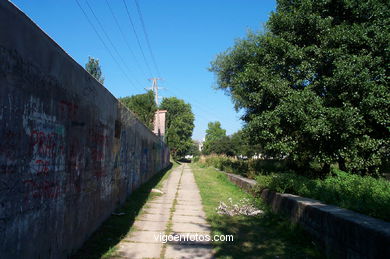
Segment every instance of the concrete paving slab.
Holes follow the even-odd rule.
[[[160,254],[162,249],[162,243],[139,243],[125,242],[121,242],[118,246],[118,248],[116,252],[116,255],[127,258],[137,259],[142,258],[160,258]]]
[[[212,241],[206,241],[207,238],[211,239],[211,236],[207,233],[202,233],[184,232],[170,232],[169,234],[173,236],[178,236],[178,238],[174,241],[168,241],[168,244],[184,244],[191,245],[189,244],[202,245],[210,245]]]
[[[163,215],[167,214],[169,215],[170,213],[170,209],[164,208],[166,209],[162,208],[160,209],[150,208],[144,208],[141,212],[142,214],[146,213],[144,214],[163,214]]]
[[[172,221],[175,222],[189,223],[193,223],[208,224],[205,217],[198,215],[193,216],[187,215],[182,215],[174,214],[173,218],[172,216]]]
[[[200,195],[190,195],[192,196],[186,195],[179,195],[178,194],[177,199],[184,200],[199,200],[201,199]],[[200,197],[197,197],[198,196]]]
[[[138,219],[135,220],[146,221],[155,221],[168,222],[170,217],[170,215],[168,214],[143,214],[136,218]]]
[[[192,216],[197,216],[195,215],[206,217],[206,213],[205,215],[204,211],[197,210],[197,211],[190,210],[176,209],[174,212],[175,215],[179,215]]]
[[[170,209],[172,206],[172,204],[158,203],[148,203],[144,206],[147,208],[152,209]]]
[[[196,200],[176,200],[178,206],[179,205],[190,206],[194,205],[195,206],[201,206],[201,207],[203,206],[201,202],[202,201]]]
[[[165,231],[167,224],[167,222],[155,221],[135,221],[133,225],[137,230],[156,231]]]
[[[190,259],[194,258],[199,259],[206,259],[213,258],[213,247],[210,245],[192,245],[172,244],[168,244],[166,249],[165,258],[186,259]]]
[[[157,199],[159,200],[155,199],[157,200],[150,201],[146,204],[167,204],[172,205],[173,201],[173,199]]]
[[[190,204],[186,205],[180,204],[176,204],[175,209],[176,210],[182,210],[199,211],[203,211],[203,209],[202,205],[197,205],[193,204],[193,205]]]
[[[125,241],[132,242],[151,243],[161,243],[159,236],[164,234],[164,232],[158,231],[133,231],[135,232],[131,232],[130,235],[129,235],[122,240]]]
[[[177,232],[186,232],[205,233],[209,233],[211,230],[210,226],[206,223],[207,224],[195,223],[189,223],[177,222],[173,222],[172,229],[172,231]]]

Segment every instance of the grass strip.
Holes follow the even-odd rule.
[[[259,198],[255,198],[242,190],[230,182],[225,175],[212,168],[201,168],[195,164],[191,165],[200,192],[207,219],[212,228],[212,235],[234,235],[234,242],[214,242],[215,252],[216,258],[324,258],[324,256],[306,233],[298,226],[289,222],[287,218],[272,213],[264,203]],[[235,203],[244,198],[248,199],[257,207],[265,211],[264,215],[258,216],[233,216],[219,215],[216,210],[220,201],[227,203],[230,197]]]

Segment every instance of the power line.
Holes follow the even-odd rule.
[[[150,54],[152,58],[153,63],[158,75],[160,76],[160,72],[158,67],[156,61],[154,54],[152,50],[149,38],[146,28],[143,18],[141,10],[139,4],[137,0],[134,0],[135,4],[136,4],[137,10],[141,23],[142,27],[145,37]]]
[[[147,76],[144,70],[142,69],[140,64],[129,43],[124,34],[124,33],[116,16],[112,9],[111,5],[110,5],[108,0],[105,0],[106,3],[113,18],[115,22],[126,45],[129,50],[129,51],[137,64],[137,68],[138,68],[140,72],[144,74],[145,78],[147,78]]]
[[[126,78],[133,87],[134,87],[134,84],[127,75],[111,51],[106,44],[96,28],[88,16],[85,11],[80,4],[78,0],[75,0],[78,6],[87,20],[90,25],[93,29],[96,34],[106,50],[110,55],[121,71]]]
[[[129,11],[125,0],[122,0],[124,4],[129,21],[131,25],[132,29],[134,33],[139,47],[145,63],[151,75],[153,75],[152,71],[151,70],[150,66],[147,60],[140,42],[137,32],[136,32],[134,24],[131,18],[130,12]]]
[[[86,0],[86,3],[87,5],[94,17],[104,34],[114,50],[119,57],[126,68],[131,71],[127,65],[119,52],[111,40],[109,36],[105,30],[102,24],[97,16],[90,5],[88,1],[89,0]],[[133,79],[140,85],[141,85],[139,81],[135,78]]]
[[[213,110],[207,107],[203,107],[205,106],[199,102],[195,101],[197,100],[192,100],[192,104],[200,110],[201,110],[205,113],[204,116],[201,116],[205,121],[214,121],[220,119],[220,116],[219,116],[212,112],[211,111]],[[179,96],[177,93],[169,89],[166,90],[177,96]],[[234,125],[228,122],[227,125],[231,127]]]

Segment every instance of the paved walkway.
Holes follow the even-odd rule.
[[[133,226],[133,230],[118,244],[117,248],[116,258],[212,258],[212,245],[208,242],[184,240],[185,236],[195,238],[195,234],[202,235],[210,235],[210,227],[206,221],[198,188],[191,170],[187,164],[183,164],[171,172],[162,189],[164,194],[148,202],[144,207]],[[181,236],[182,241],[175,241],[163,243],[162,240],[166,234]]]

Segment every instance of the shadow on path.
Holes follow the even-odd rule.
[[[158,194],[150,192],[160,181],[165,174],[172,168],[172,164],[157,174],[130,195],[121,207],[117,208],[116,212],[122,212],[126,214],[122,215],[112,215],[100,226],[84,244],[80,249],[69,257],[73,259],[89,259],[100,258],[109,252],[114,246],[120,242],[123,237],[127,235],[135,220],[143,206],[150,197],[154,196],[158,196]]]

